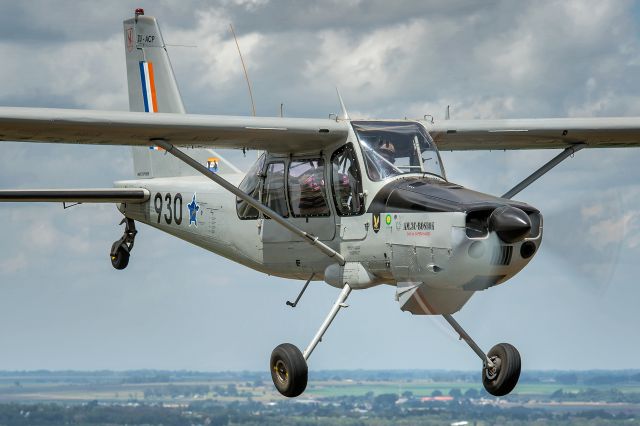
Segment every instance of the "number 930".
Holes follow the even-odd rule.
[[[170,224],[174,223],[179,226],[182,222],[183,201],[181,193],[174,194],[168,193],[164,194],[160,193],[156,193],[154,200],[155,211],[157,214],[157,223],[161,223],[163,217],[166,224]]]

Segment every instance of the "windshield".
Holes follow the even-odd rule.
[[[362,147],[367,173],[370,179],[374,181],[380,181],[389,177],[409,173],[418,173],[435,175],[444,179],[444,173],[438,152],[432,139],[422,126],[414,122],[353,121],[352,125]]]

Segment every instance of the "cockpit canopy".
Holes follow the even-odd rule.
[[[423,127],[416,122],[398,121],[352,121],[351,123],[362,147],[367,173],[370,179],[374,181],[380,181],[392,176],[413,173],[433,175],[445,179],[445,174],[438,151],[432,139]]]

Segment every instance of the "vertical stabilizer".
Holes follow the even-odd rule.
[[[130,110],[140,112],[186,113],[185,111],[168,55],[157,21],[154,17],[142,15],[142,10],[138,9],[135,17],[124,21],[124,30],[126,61]]]
[[[184,114],[185,110],[162,35],[157,20],[151,16],[145,16],[143,9],[136,9],[135,17],[124,21],[124,36],[130,112],[173,113]],[[133,147],[134,171],[137,178],[186,176],[198,174],[194,170],[166,153],[159,148],[153,146],[149,148]],[[202,149],[191,149],[188,154],[205,164],[212,153]]]

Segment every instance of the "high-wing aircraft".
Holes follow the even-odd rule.
[[[528,264],[541,246],[543,219],[537,208],[511,198],[566,158],[583,148],[631,147],[640,145],[640,118],[531,119],[505,120],[364,120],[351,119],[341,99],[340,115],[324,119],[193,115],[186,114],[157,20],[138,9],[133,18],[125,20],[123,29],[130,112],[119,112],[33,108],[0,108],[0,140],[7,141],[132,146],[135,177],[117,182],[110,189],[24,190],[0,190],[0,202],[53,202],[114,203],[123,215],[124,233],[110,248],[112,267],[121,270],[128,266],[137,233],[136,222],[144,223],[263,273],[306,282],[295,305],[311,281],[324,281],[340,290],[337,300],[304,351],[287,342],[276,347],[270,357],[271,376],[278,391],[289,398],[302,394],[307,386],[307,361],[351,293],[383,284],[393,286],[400,309],[416,315],[442,315],[482,361],[482,383],[488,392],[498,396],[510,393],[519,379],[521,364],[519,352],[508,343],[499,343],[485,353],[453,318],[474,293],[507,282]],[[469,190],[449,180],[439,154],[439,150],[558,149],[562,152],[500,197]],[[242,173],[211,150],[220,148],[259,150],[263,152],[247,173]]]

